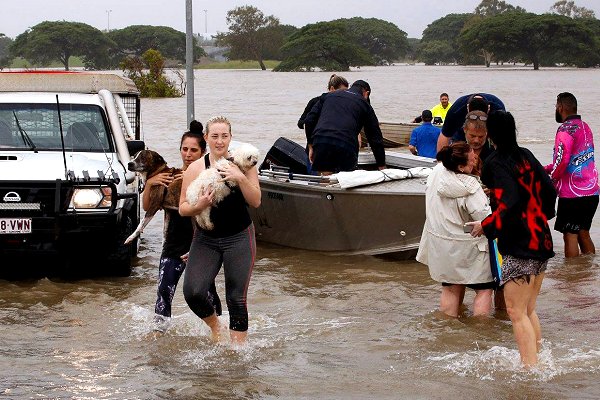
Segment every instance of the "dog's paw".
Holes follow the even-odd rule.
[[[206,208],[208,209],[203,210],[203,212],[197,216],[198,225],[203,229],[206,230],[213,230],[215,225],[211,222],[210,217],[210,208]]]
[[[139,237],[139,234],[138,233],[134,233],[128,237],[124,242],[124,244],[128,244],[132,242],[138,235]]]
[[[200,215],[195,216],[196,222],[200,228],[205,229],[206,229],[205,226],[204,222]]]
[[[209,231],[214,229],[214,224],[209,220],[211,219],[207,218],[202,220],[202,225],[203,229],[207,230]]]

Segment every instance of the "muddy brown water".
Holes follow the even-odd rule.
[[[596,255],[565,262],[561,237],[554,235],[557,256],[551,259],[538,304],[544,340],[538,370],[522,371],[509,320],[502,313],[485,320],[471,318],[468,311],[458,320],[441,317],[436,311],[440,287],[430,279],[426,268],[413,260],[400,261],[364,256],[336,256],[259,244],[255,269],[249,290],[249,344],[241,351],[211,344],[208,331],[187,308],[179,287],[175,297],[173,325],[167,333],[158,337],[151,332],[162,231],[162,214],[158,215],[142,235],[141,248],[132,277],[69,280],[45,279],[0,282],[0,397],[8,399],[48,398],[57,399],[337,399],[525,398],[530,399],[597,398],[600,391],[600,271]],[[596,133],[600,132],[599,106],[600,70],[502,68],[398,66],[360,69],[343,74],[348,80],[365,79],[371,84],[373,105],[381,121],[406,121],[435,104],[441,92],[448,92],[452,101],[460,95],[478,91],[497,94],[516,117],[521,144],[531,149],[542,162],[549,162],[556,125],[553,119],[556,93],[571,90],[579,100],[581,114]],[[195,71],[196,115],[201,121],[220,113],[232,120],[234,139],[254,143],[264,154],[276,138],[284,135],[303,144],[303,133],[295,125],[308,99],[324,90],[329,73],[284,73],[229,71]],[[143,129],[148,146],[162,153],[172,165],[180,162],[177,149],[186,118],[186,98],[142,100]],[[593,239],[600,246],[600,224],[597,215],[592,228]],[[221,274],[217,281],[219,292],[225,292]]]

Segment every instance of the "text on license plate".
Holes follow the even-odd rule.
[[[31,233],[31,218],[0,218],[0,234],[30,233]]]

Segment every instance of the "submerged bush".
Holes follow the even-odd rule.
[[[132,56],[126,57],[120,65],[127,77],[133,80],[140,91],[141,97],[182,97],[182,92],[175,87],[174,83],[167,78],[164,74],[165,59],[158,50],[150,49],[143,53],[142,57]]]

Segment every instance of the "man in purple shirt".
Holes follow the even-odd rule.
[[[599,195],[598,172],[595,165],[594,152],[593,134],[590,128],[577,113],[577,101],[574,95],[564,91],[557,96],[556,109],[556,121],[561,124],[556,133],[552,164],[545,166],[545,170],[549,173],[557,191],[559,199],[554,229],[562,233],[565,247],[565,257],[574,257],[580,254],[595,254],[595,247],[589,232],[599,201]]]

